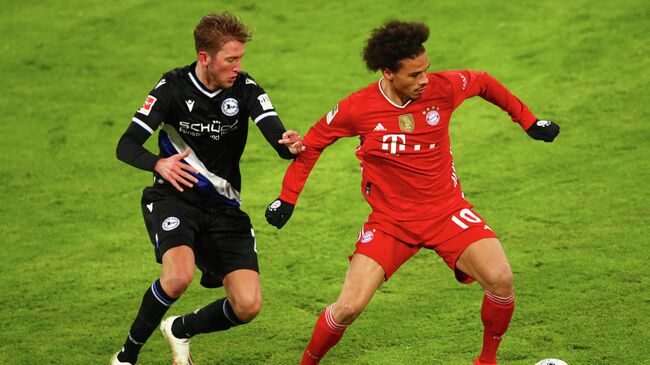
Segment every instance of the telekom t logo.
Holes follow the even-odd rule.
[[[382,137],[382,142],[383,142],[381,147],[383,151],[388,151],[391,155],[396,155],[400,152],[404,152],[407,148],[406,139],[406,134],[387,134]],[[416,144],[411,144],[413,145],[408,145],[409,151],[413,151],[417,152],[419,151],[426,150],[426,145]],[[431,142],[428,146],[428,150],[435,148],[436,144]]]
[[[405,134],[388,134],[383,136],[382,141],[382,150],[388,151],[390,145],[390,153],[394,155],[397,154],[397,151],[404,151],[406,146],[406,139]]]

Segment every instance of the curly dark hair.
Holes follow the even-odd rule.
[[[399,61],[406,58],[414,58],[425,51],[423,44],[428,38],[429,34],[429,29],[423,22],[407,22],[396,20],[389,20],[382,27],[374,29],[364,48],[362,55],[368,69],[372,71],[376,71],[385,68],[396,73],[400,67]]]

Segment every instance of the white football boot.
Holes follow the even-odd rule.
[[[134,365],[129,362],[122,362],[118,360],[117,355],[121,352],[118,352],[114,354],[109,363],[109,365]]]
[[[176,338],[172,332],[172,325],[175,319],[180,316],[171,316],[161,322],[160,330],[170,346],[172,354],[173,365],[194,365],[189,349],[190,339]]]

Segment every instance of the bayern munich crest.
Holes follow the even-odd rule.
[[[374,239],[374,235],[373,231],[366,231],[362,233],[360,241],[362,243],[367,243],[373,240]]]
[[[222,102],[221,109],[224,115],[229,116],[233,116],[237,114],[239,110],[238,102],[236,99],[232,98],[227,98]]]
[[[425,117],[426,123],[431,126],[435,126],[439,123],[440,119],[440,116],[437,110],[432,110],[428,111]]]

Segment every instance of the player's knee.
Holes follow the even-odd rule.
[[[510,295],[514,292],[514,284],[513,273],[509,267],[505,267],[505,268],[494,270],[488,275],[486,277],[486,285],[485,289],[489,292],[498,296],[506,297]]]
[[[239,319],[244,323],[252,321],[259,313],[262,307],[262,300],[261,296],[257,295],[248,296],[240,297],[235,300],[228,299],[231,303],[233,310]]]
[[[164,290],[165,290],[166,294],[173,298],[178,298],[184,293],[191,283],[193,279],[193,272],[178,272],[162,276],[160,280]]]
[[[359,317],[363,309],[361,306],[356,305],[352,303],[345,303],[339,304],[337,303],[334,310],[332,314],[334,318],[338,323],[343,324],[350,324]]]

